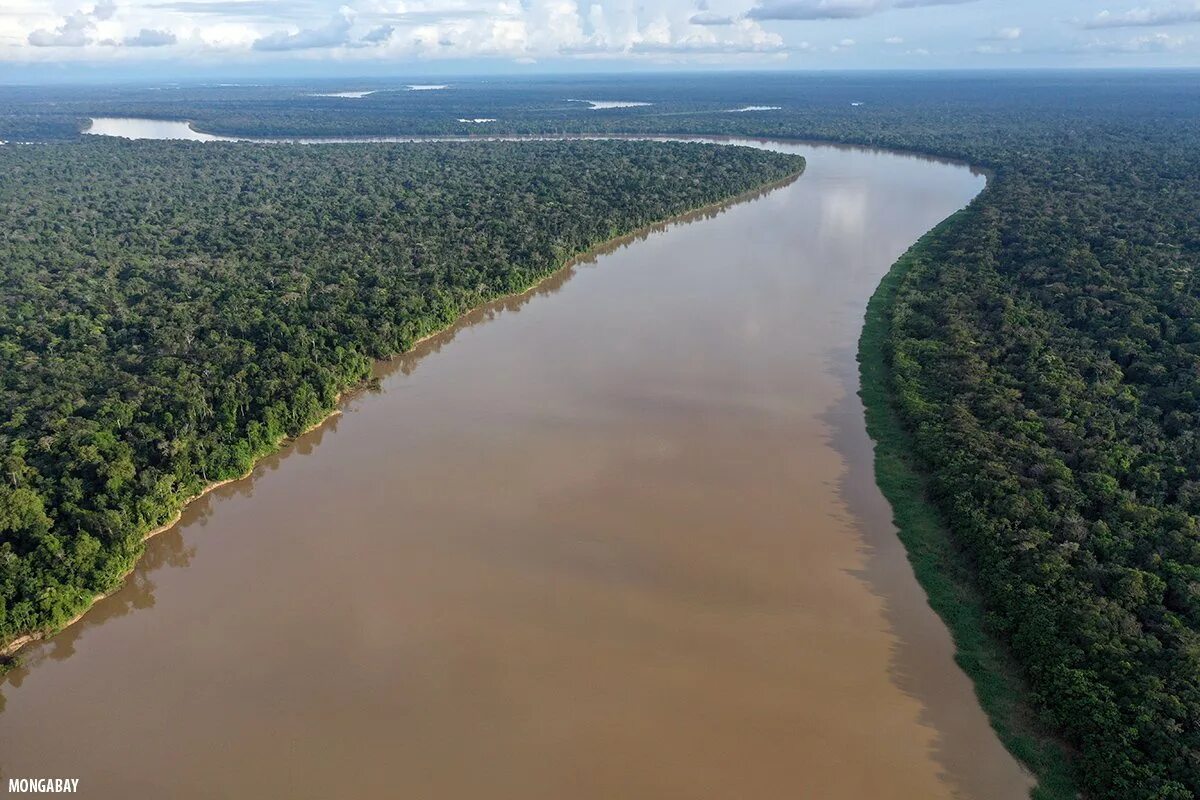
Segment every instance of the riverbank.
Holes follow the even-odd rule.
[[[927,498],[927,480],[913,453],[912,441],[895,406],[889,359],[891,320],[897,292],[909,271],[924,258],[928,243],[954,226],[969,222],[971,207],[953,215],[923,236],[888,272],[869,301],[859,344],[860,394],[865,410],[867,432],[875,444],[875,475],[878,486],[892,507],[895,525],[918,581],[928,597],[929,603],[950,631],[956,646],[955,660],[974,683],[978,699],[1005,747],[1035,774],[1039,782],[1033,793],[1034,800],[1076,800],[1078,791],[1065,748],[1041,728],[1026,700],[1028,691],[1005,647],[987,631],[986,613],[965,555],[956,547],[935,506]]]
[[[537,289],[539,285],[562,270],[611,247],[660,227],[703,214],[715,212],[790,184],[802,175],[806,166],[802,157],[799,168],[786,176],[723,199],[691,208],[679,213],[589,245],[569,255],[549,269],[534,275],[522,288],[509,293],[492,295],[473,305],[458,310],[451,322],[421,332],[408,348],[389,357],[394,358],[412,350],[420,344],[454,327],[471,312],[492,303],[520,296]],[[274,445],[256,454],[250,467],[243,474],[214,481],[181,502],[168,521],[143,534],[142,543],[176,526],[189,505],[218,488],[248,478],[262,460],[277,453],[296,438],[320,427],[341,412],[340,406],[346,398],[369,386],[373,381],[368,375],[339,389],[332,407],[322,410],[318,418],[297,435],[280,437]],[[0,673],[19,664],[17,653],[25,646],[51,637],[81,620],[95,604],[119,589],[135,568],[141,553],[123,571],[120,581],[110,591],[95,595],[64,623],[50,628],[22,633],[0,647]]]
[[[657,229],[561,270],[531,293],[479,309],[453,328],[373,369],[384,390],[349,399],[345,416],[260,464],[252,479],[220,490],[185,513],[182,524],[153,541],[123,588],[60,637],[29,647],[4,691],[5,769],[31,775],[69,767],[100,797],[126,797],[138,780],[197,799],[236,779],[258,794],[335,794],[347,787],[364,796],[401,792],[553,799],[673,793],[699,798],[796,793],[848,800],[869,796],[1011,800],[1026,797],[1034,780],[999,743],[890,526],[891,510],[878,490],[857,393],[856,347],[869,294],[904,250],[983,189],[983,178],[961,167],[852,148],[770,143],[759,146],[810,157],[803,179],[760,199]],[[152,765],[136,777],[106,767],[132,759]],[[114,718],[126,736],[97,737],[95,725]],[[412,744],[391,756],[397,730]],[[425,329],[409,325],[403,349]],[[238,731],[231,759],[226,730]]]
[[[295,437],[281,437],[270,451],[257,457],[253,465],[242,475],[215,481],[207,485],[201,490],[185,499],[168,521],[144,533],[141,540],[143,544],[176,526],[189,506],[215,490],[250,477],[261,460],[276,453],[298,437],[315,430],[342,413],[340,408],[335,407]],[[95,595],[83,609],[64,624],[55,628],[22,634],[12,640],[0,649],[0,673],[20,664],[16,654],[25,646],[51,637],[81,620],[95,604],[119,590],[136,568],[139,561],[135,559],[112,590]],[[338,394],[337,402],[339,406],[346,392]]]

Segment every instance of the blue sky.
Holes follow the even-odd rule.
[[[81,71],[127,75],[168,71],[278,73],[292,66],[305,74],[375,74],[384,70],[438,73],[680,68],[895,69],[1061,67],[1200,67],[1200,0],[818,0],[102,0],[80,4],[75,0],[1,0],[0,5],[0,80]]]

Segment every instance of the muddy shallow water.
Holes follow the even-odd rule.
[[[649,232],[562,272],[532,292],[475,312],[459,326],[379,369],[383,391],[351,397],[342,414],[261,464],[250,478],[215,491],[187,510],[180,525],[155,539],[128,584],[65,633],[24,650],[27,664],[0,683],[0,767],[5,777],[78,777],[84,797],[650,798],[1022,798],[1031,780],[997,742],[905,560],[875,482],[856,386],[855,347],[867,298],[901,251],[983,188],[983,178],[963,167],[896,154],[807,144],[785,145],[810,159],[802,179],[747,201]]]

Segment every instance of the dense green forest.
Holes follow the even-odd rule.
[[[1129,134],[1005,168],[982,201],[926,244],[896,291],[889,350],[893,393],[930,477],[931,494],[974,564],[993,627],[1012,647],[1050,724],[1077,749],[1080,780],[1092,796],[1110,798],[1193,798],[1200,792],[1200,463],[1200,322],[1195,280],[1200,202],[1193,142],[1176,130],[1176,140],[1160,134],[1149,147]]]
[[[259,456],[326,416],[341,392],[368,377],[372,359],[398,353],[484,300],[526,288],[579,252],[620,234],[797,174],[804,159],[756,150],[677,143],[575,142],[320,146],[209,145],[91,139],[82,143],[0,148],[0,501],[0,644],[27,632],[57,628],[119,582],[140,552],[144,534],[169,520],[188,498],[212,482],[244,474]]]
[[[989,187],[965,212],[927,238],[889,294],[886,382],[930,484],[930,497],[970,569],[992,633],[1007,644],[1042,720],[1070,746],[1080,786],[1093,799],[1140,800],[1200,797],[1200,289],[1195,274],[1200,255],[1200,83],[1195,72],[1131,72],[928,75],[723,75],[452,83],[445,91],[406,93],[385,82],[330,86],[116,88],[101,91],[0,89],[0,139],[77,139],[89,116],[131,114],[193,120],[203,130],[240,135],[327,135],[510,132],[645,132],[805,137],[906,149],[967,160],[992,171]],[[639,108],[594,112],[566,97],[649,101]],[[381,89],[356,101],[311,96],[332,89]],[[60,342],[95,335],[79,320],[54,332]],[[100,449],[79,457],[93,471],[117,462]],[[30,441],[12,472],[24,481],[36,442]],[[43,519],[32,501],[5,524]],[[42,298],[24,312],[38,320],[52,304]],[[70,415],[69,389],[52,392]],[[478,116],[497,119],[482,126],[457,121]],[[57,225],[100,224],[73,216]],[[5,354],[5,374],[23,356]],[[751,104],[779,110],[735,112]],[[120,408],[103,419],[123,420]]]

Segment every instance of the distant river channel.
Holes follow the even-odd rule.
[[[407,798],[437,800],[896,800],[1025,798],[1033,781],[1001,747],[954,657],[950,637],[915,581],[878,489],[857,390],[856,346],[867,300],[894,260],[924,233],[980,192],[985,177],[963,166],[889,152],[806,143],[724,141],[806,155],[806,174],[782,188],[640,233],[568,267],[531,292],[491,304],[403,356],[376,366],[383,390],[347,398],[340,414],[261,463],[249,478],[217,490],[188,508],[178,526],[152,540],[129,582],[64,633],[24,649],[25,665],[0,680],[0,770],[4,777],[77,777],[82,797]],[[210,138],[179,122],[97,119],[91,133],[156,138]]]

